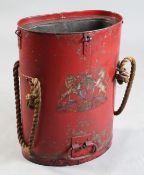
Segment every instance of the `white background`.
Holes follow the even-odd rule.
[[[45,174],[54,175],[60,174],[79,175],[144,175],[144,56],[143,52],[144,48],[144,0],[122,0],[120,1],[112,0],[39,0],[35,1],[31,0],[0,0],[0,175],[5,175],[9,174],[14,175],[41,175]],[[16,129],[15,110],[13,85],[12,68],[14,63],[18,58],[17,38],[15,34],[16,24],[19,19],[28,16],[44,14],[48,13],[68,11],[86,10],[89,9],[101,9],[114,11],[123,15],[124,19],[121,42],[120,58],[131,55],[135,57],[137,62],[137,71],[131,94],[126,108],[122,114],[114,119],[114,135],[112,147],[103,155],[95,160],[89,162],[81,165],[68,167],[50,167],[42,166],[29,162],[22,157],[20,147],[17,140]],[[116,100],[116,108],[121,101],[124,89],[118,86]]]

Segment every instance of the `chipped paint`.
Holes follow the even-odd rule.
[[[92,131],[92,139],[97,145],[97,150],[100,151],[104,149],[105,148],[107,148],[110,143],[112,139],[112,132],[111,134],[112,130],[112,123],[110,123],[107,127],[100,132],[94,131]]]
[[[79,123],[85,123],[83,119],[82,121],[79,121],[75,130],[71,128],[71,125],[68,126],[68,133],[67,138],[70,138],[68,139],[67,140],[67,146],[73,147],[71,146],[73,145],[75,149],[76,147],[76,153],[74,150],[74,156],[78,155],[83,153],[83,156],[88,156],[90,152],[91,148],[87,149],[88,147],[85,148],[84,153],[81,149],[77,149],[79,148],[79,146],[83,145],[87,141],[91,143],[90,146],[91,147],[93,146],[91,145],[96,145],[97,151],[102,151],[108,148],[111,143],[112,137],[112,125],[111,123],[104,129],[100,131],[99,132],[95,130],[90,132],[86,132],[87,129],[85,129],[90,127],[88,126],[86,126],[86,124],[84,128],[81,124],[80,126]],[[71,142],[72,140],[72,144]],[[82,129],[83,128],[83,131]]]
[[[85,58],[83,54],[83,49],[84,48],[81,47],[77,48],[76,54],[77,53],[79,59],[82,60],[86,60],[86,56]]]
[[[29,36],[29,32],[26,32],[25,37],[26,38],[30,37]]]

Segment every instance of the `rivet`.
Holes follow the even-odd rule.
[[[84,42],[90,42],[92,39],[92,37],[88,35],[85,35],[84,38]]]

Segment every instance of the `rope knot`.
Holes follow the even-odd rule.
[[[117,70],[115,77],[116,77],[117,81],[120,85],[124,83],[128,83],[129,81],[129,75],[127,71],[126,72],[126,68],[124,68],[124,64],[118,63]]]
[[[26,98],[27,102],[27,106],[32,109],[36,108],[35,107],[35,102],[36,96],[32,94],[27,94]]]
[[[31,79],[29,83],[30,83],[30,93],[26,95],[27,105],[29,108],[34,109],[39,105],[40,101],[40,95],[39,88],[40,84],[37,78],[32,78],[34,79]]]

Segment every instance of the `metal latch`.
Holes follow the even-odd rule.
[[[84,57],[87,57],[91,55],[91,43],[92,37],[90,33],[84,33],[83,36],[83,51]]]
[[[17,29],[15,32],[15,33],[18,37],[18,46],[21,50],[21,42],[22,36],[21,31]]]
[[[97,148],[96,144],[92,141],[91,136],[92,135],[86,135],[82,136],[77,136],[72,138],[72,145],[68,152],[68,158],[71,159],[78,159],[85,158],[90,156],[96,152]]]

